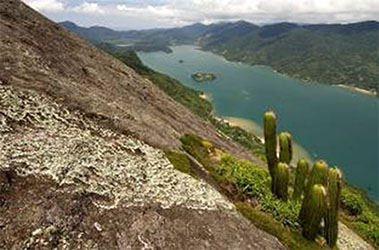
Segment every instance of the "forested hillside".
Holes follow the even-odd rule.
[[[258,28],[252,25],[247,32],[236,32],[240,30],[247,30],[245,23],[236,26],[232,29],[222,29],[221,33],[219,27],[209,29],[203,36],[198,39],[198,43],[202,48],[222,55],[230,60],[243,62],[255,65],[268,65],[280,72],[293,77],[321,83],[355,85],[367,89],[374,89],[378,88],[379,70],[379,49],[378,44],[379,26],[377,22],[367,22],[347,25],[312,25],[300,26],[295,24],[285,23],[265,26]]]
[[[137,50],[149,51],[160,50],[170,53],[169,46],[183,44],[195,44],[206,50],[225,56],[228,60],[239,61],[254,65],[269,65],[281,73],[297,78],[327,84],[341,84],[360,87],[366,89],[377,90],[379,75],[379,23],[374,21],[363,22],[343,25],[339,24],[299,25],[291,23],[281,23],[263,26],[259,26],[243,21],[232,23],[228,22],[207,25],[197,24],[186,26],[181,28],[118,32],[102,27],[83,28],[69,22],[61,23],[64,27],[93,42],[103,42],[132,47]]]

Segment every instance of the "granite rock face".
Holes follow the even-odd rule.
[[[277,239],[254,227],[239,214],[230,202],[203,180],[197,180],[174,169],[160,149],[154,148],[139,140],[103,127],[80,112],[72,112],[56,102],[50,97],[41,95],[34,91],[20,89],[16,87],[0,85],[0,233],[0,248],[65,249],[83,248],[88,249],[284,249]]]
[[[183,134],[194,134],[208,139],[220,147],[244,157],[251,157],[248,152],[220,134],[208,123],[198,117],[168,96],[155,85],[137,74],[123,63],[79,38],[65,29],[42,16],[18,0],[5,0],[0,2],[0,82],[42,92],[54,98],[71,110],[80,110],[86,115],[96,117],[102,124],[120,132],[131,135],[155,147],[176,149],[181,146],[179,139]]]
[[[284,249],[283,245],[274,237],[256,228],[237,212],[232,204],[204,180],[198,180],[176,171],[164,155],[162,149],[177,149],[181,146],[178,138],[186,133],[196,134],[208,139],[218,146],[242,157],[250,157],[248,153],[220,134],[211,126],[174,101],[154,85],[117,60],[102,52],[42,16],[18,0],[5,0],[0,3],[0,249]]]

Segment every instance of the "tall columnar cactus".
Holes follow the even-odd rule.
[[[286,132],[282,132],[279,136],[280,154],[280,160],[278,161],[283,162],[288,164],[291,162],[293,153],[292,150],[292,142],[290,133]]]
[[[305,218],[309,216],[308,213],[309,211],[307,210],[305,205],[306,201],[310,199],[310,195],[312,190],[312,187],[316,184],[320,184],[324,186],[327,186],[328,182],[328,166],[326,162],[322,160],[319,160],[315,162],[308,180],[307,186],[305,190],[304,198],[302,204],[301,210],[299,215],[300,223],[304,222]]]
[[[312,186],[309,195],[309,199],[305,203],[306,209],[309,211],[303,222],[303,229],[302,233],[304,237],[310,240],[314,240],[320,228],[320,224],[322,220],[325,215],[326,209],[326,191],[323,185],[317,184]]]
[[[325,222],[325,237],[327,242],[329,246],[333,247],[336,245],[338,233],[338,222],[340,198],[341,194],[342,182],[342,175],[339,169],[335,168],[329,170],[329,175],[328,198],[328,205],[326,213]]]
[[[289,167],[286,163],[280,162],[277,167],[277,174],[276,179],[277,177],[276,188],[276,193],[277,197],[285,201],[289,200],[288,199],[288,192],[289,176],[290,172],[289,171]]]
[[[305,186],[305,182],[309,173],[309,166],[308,162],[304,159],[302,159],[298,161],[298,162],[296,170],[296,176],[294,188],[294,192],[292,198],[295,200],[300,200],[302,195],[304,191]]]
[[[264,114],[264,132],[265,146],[266,156],[268,164],[269,170],[272,180],[272,192],[275,193],[276,187],[276,170],[278,162],[277,154],[276,151],[277,147],[276,128],[276,116],[274,112],[270,111],[269,111]]]

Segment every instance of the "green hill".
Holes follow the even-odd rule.
[[[345,25],[309,25],[303,26],[287,23],[276,24],[254,29],[252,25],[249,32],[241,33],[235,36],[236,30],[242,29],[246,30],[246,24],[236,26],[232,29],[224,30],[220,33],[220,28],[211,29],[198,39],[198,43],[202,48],[224,56],[229,60],[240,61],[255,65],[259,64],[268,65],[281,73],[297,78],[331,84],[343,84],[357,86],[367,89],[377,89],[379,76],[379,49],[378,45],[379,31],[379,24],[375,22],[367,22]]]
[[[279,72],[297,78],[327,84],[343,84],[377,91],[379,75],[379,23],[375,21],[370,21],[343,25],[339,24],[327,24],[301,25],[290,23],[282,23],[267,25],[261,27],[244,21],[230,22],[206,25],[196,24],[180,28],[117,32],[103,27],[97,27],[85,28],[77,26],[69,22],[61,23],[64,27],[93,42],[108,42],[116,45],[125,44],[136,50],[149,51],[161,50],[167,52],[171,51],[169,46],[184,44],[196,44],[204,49],[224,56],[230,60],[243,62],[254,65],[269,65]]]

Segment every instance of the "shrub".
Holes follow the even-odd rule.
[[[374,247],[379,248],[379,208],[377,204],[367,198],[366,194],[349,186],[345,184],[343,190],[342,188],[341,206],[344,211],[349,216],[342,214],[342,219],[346,224],[374,246]]]
[[[235,185],[239,192],[249,197],[256,198],[260,204],[260,210],[270,214],[279,222],[283,225],[299,230],[300,226],[297,216],[300,210],[300,204],[294,201],[284,202],[276,198],[272,193],[270,189],[270,176],[266,169],[257,166],[247,161],[237,159],[229,155],[225,155],[215,167],[215,172],[219,179],[225,179],[235,184]]]
[[[342,191],[341,202],[341,207],[349,212],[350,215],[356,216],[362,214],[362,207],[363,205],[359,196],[359,195],[352,193],[344,191],[343,193]]]

